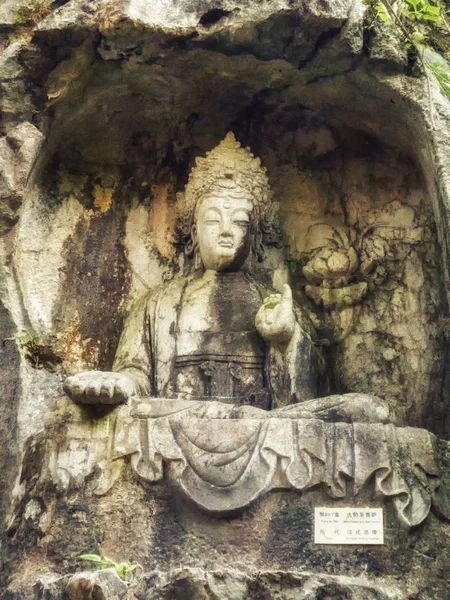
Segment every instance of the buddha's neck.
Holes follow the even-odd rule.
[[[209,280],[216,279],[220,279],[241,278],[245,276],[243,270],[233,271],[226,271],[220,272],[209,269],[204,271],[203,278]]]

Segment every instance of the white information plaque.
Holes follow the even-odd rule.
[[[356,544],[379,545],[384,544],[383,508],[360,508],[350,507],[348,508],[315,508],[314,521],[314,542],[317,544]]]

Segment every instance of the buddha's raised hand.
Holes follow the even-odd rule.
[[[282,294],[273,294],[265,298],[264,302],[257,314],[255,320],[255,324],[258,331],[265,340],[276,343],[287,343],[293,337],[296,320],[293,307],[292,292],[290,286],[284,283]]]
[[[65,381],[63,386],[64,390],[73,401],[85,404],[98,404],[112,405],[126,402],[135,392],[135,387],[131,378],[124,374],[113,372],[85,371],[69,377]]]

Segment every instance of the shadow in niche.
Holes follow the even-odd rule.
[[[328,351],[328,368],[336,392],[365,392],[400,403],[410,425],[425,425],[437,432],[442,423],[429,418],[430,411],[442,414],[444,351],[435,324],[445,313],[431,206],[421,172],[403,148],[405,136],[383,136],[387,111],[377,114],[369,107],[350,117],[355,107],[337,107],[334,112],[311,96],[312,85],[301,88],[284,64],[263,64],[251,56],[229,57],[197,48],[192,71],[185,55],[174,53],[164,72],[160,65],[95,63],[83,96],[92,98],[89,112],[82,97],[76,112],[62,102],[55,107],[55,123],[52,129],[55,167],[49,177],[56,179],[55,199],[60,198],[59,183],[67,188],[77,177],[80,183],[77,197],[85,209],[95,213],[88,226],[80,226],[67,243],[67,289],[58,307],[58,316],[64,320],[68,302],[81,316],[81,333],[116,340],[106,348],[102,341],[102,365],[109,364],[119,335],[121,299],[128,293],[135,266],[128,258],[125,242],[130,215],[136,205],[144,209],[152,225],[148,244],[168,280],[176,276],[181,247],[174,242],[165,255],[154,239],[173,236],[175,240],[176,193],[183,189],[196,156],[205,156],[231,128],[243,145],[248,145],[266,168],[276,199],[280,201],[280,212],[291,279],[298,301],[319,325],[321,341],[333,337],[333,328],[341,317],[329,314],[304,292],[307,285],[322,286],[322,281],[310,284],[302,271],[316,248],[305,248],[309,228],[323,224],[336,236],[328,239],[334,250],[345,239],[343,255],[352,247],[357,255],[357,265],[345,284],[367,284],[368,290],[355,311],[355,327]],[[259,278],[271,277],[284,258],[271,247],[267,261],[257,266]],[[407,322],[422,320],[422,340],[428,349],[417,358]],[[96,193],[99,187],[114,189],[114,200],[107,212],[96,214]],[[225,11],[213,9],[202,16],[205,27],[227,16]],[[348,90],[341,80],[340,104],[344,106],[354,82],[349,78]],[[416,358],[419,362],[419,383],[410,384]],[[360,266],[368,263],[367,255],[374,256],[374,264],[362,274]],[[406,291],[395,314],[396,290]],[[114,185],[103,184],[103,175],[114,178]],[[423,290],[413,287],[423,274]],[[369,330],[357,324],[358,314]],[[389,340],[381,349],[378,340]]]

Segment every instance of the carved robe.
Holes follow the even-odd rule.
[[[282,348],[266,344],[254,326],[255,316],[266,295],[271,292],[245,272],[221,273],[207,271],[176,280],[149,293],[130,312],[119,344],[113,369],[125,373],[133,379],[139,395],[165,398],[204,399],[215,399],[236,404],[248,404],[261,408],[270,409],[318,397],[325,391],[321,357],[311,338],[300,325],[301,315],[297,310],[297,322],[294,335],[288,345]]]

